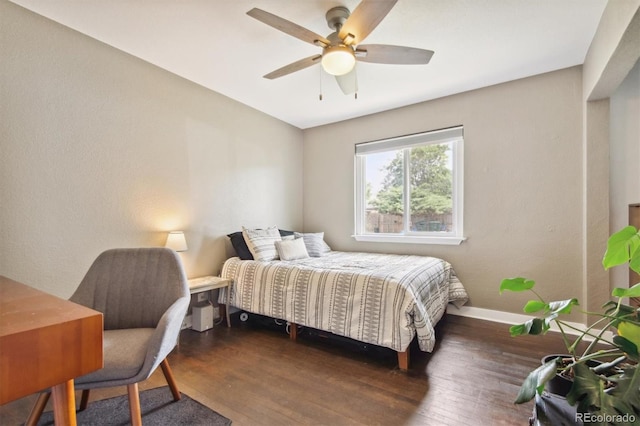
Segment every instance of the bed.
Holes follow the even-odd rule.
[[[449,302],[459,307],[468,301],[467,293],[449,263],[441,259],[423,256],[331,251],[319,257],[310,257],[294,260],[272,260],[268,261],[242,260],[238,257],[229,258],[223,265],[221,276],[233,280],[230,301],[231,305],[248,312],[287,321],[291,324],[291,337],[295,340],[297,325],[326,331],[363,342],[389,348],[398,352],[399,369],[409,369],[409,345],[416,336],[421,351],[432,352],[435,342],[435,326],[444,314]],[[220,301],[227,297],[220,293]]]

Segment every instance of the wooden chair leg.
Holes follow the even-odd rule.
[[[25,426],[35,426],[38,422],[43,412],[50,397],[50,392],[44,392],[40,394],[25,423]]]
[[[142,426],[140,402],[139,398],[138,383],[127,385],[130,414],[131,422],[132,426]]]
[[[82,391],[80,404],[79,411],[83,411],[87,408],[89,400],[90,393],[90,389],[85,389]]]
[[[161,364],[161,368],[167,382],[173,395],[174,401],[177,401],[181,399],[181,395],[178,389],[178,387],[169,365],[168,360],[165,358]]]

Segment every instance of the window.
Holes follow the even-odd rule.
[[[448,244],[459,244],[464,240],[463,233],[463,127],[446,129],[358,144],[355,148],[356,176],[355,239],[361,241]]]

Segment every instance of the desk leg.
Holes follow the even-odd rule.
[[[70,379],[69,381],[56,385],[51,388],[53,399],[53,408],[55,425],[76,426],[76,415],[75,398],[74,381]]]

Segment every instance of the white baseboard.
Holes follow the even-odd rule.
[[[462,306],[461,308],[457,308],[453,305],[449,304],[447,308],[447,314],[462,316],[512,325],[526,322],[534,317],[526,315],[480,308],[469,306]],[[583,330],[586,328],[584,324],[573,322],[566,322],[571,326]],[[571,329],[565,329],[565,333],[573,335],[578,335],[578,331]],[[554,331],[559,331],[556,325],[552,323],[551,330]]]

